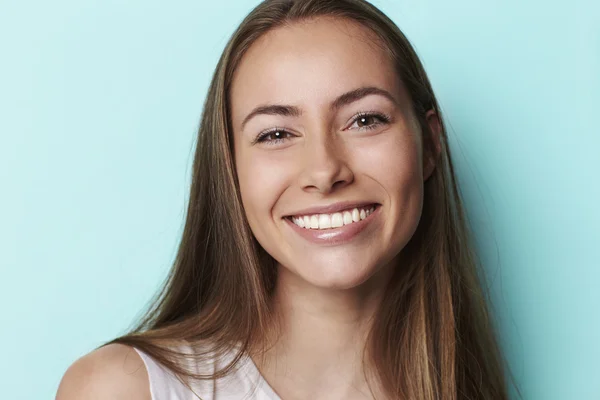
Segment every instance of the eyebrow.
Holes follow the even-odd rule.
[[[342,94],[332,101],[330,105],[330,111],[336,111],[344,106],[352,103],[370,95],[379,95],[385,97],[398,106],[398,102],[387,90],[372,86],[367,87],[361,87]],[[270,104],[272,105],[264,105],[254,108],[244,119],[241,125],[241,130],[243,130],[247,122],[252,118],[258,115],[276,115],[297,117],[301,115],[302,113],[301,109],[295,106]]]

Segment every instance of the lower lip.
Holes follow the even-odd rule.
[[[377,216],[380,210],[380,205],[376,205],[375,209],[364,219],[341,227],[321,230],[319,229],[309,229],[303,228],[295,224],[288,218],[283,218],[293,230],[305,239],[315,244],[328,245],[336,245],[345,243],[350,241],[360,234]]]

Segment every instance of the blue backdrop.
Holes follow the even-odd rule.
[[[255,2],[68,0],[0,1],[0,249],[2,326],[0,331],[2,398],[31,400],[53,397],[63,372],[73,361],[96,346],[124,332],[154,292],[172,262],[184,218],[195,134],[209,79],[227,39]],[[491,2],[470,0],[383,0],[374,2],[402,28],[421,56],[445,114],[463,192],[490,283],[502,344],[526,400],[600,399],[600,304],[598,251],[600,146],[600,3],[589,0],[544,2],[540,0]]]

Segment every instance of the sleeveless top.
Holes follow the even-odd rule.
[[[191,389],[185,385],[168,369],[143,351],[134,348],[143,360],[148,373],[151,396],[151,400],[278,400],[282,400],[263,378],[250,356],[244,355],[233,371],[224,377],[213,380],[193,380],[190,384]],[[221,367],[231,359],[227,358],[220,361],[212,359],[204,366],[191,365],[191,372],[201,374],[215,373],[217,366]],[[190,344],[180,346],[187,354],[191,354]]]

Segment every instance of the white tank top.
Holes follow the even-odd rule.
[[[195,380],[190,385],[193,390],[184,385],[171,371],[144,352],[136,348],[135,349],[142,359],[148,372],[151,396],[152,400],[243,400],[281,400],[280,398],[264,379],[251,358],[245,355],[233,371],[225,377],[214,380]],[[193,373],[209,373],[204,368],[202,372],[198,366],[192,366]],[[217,365],[214,359],[209,364],[210,373],[214,372]],[[185,345],[186,352],[191,350],[191,346]]]

